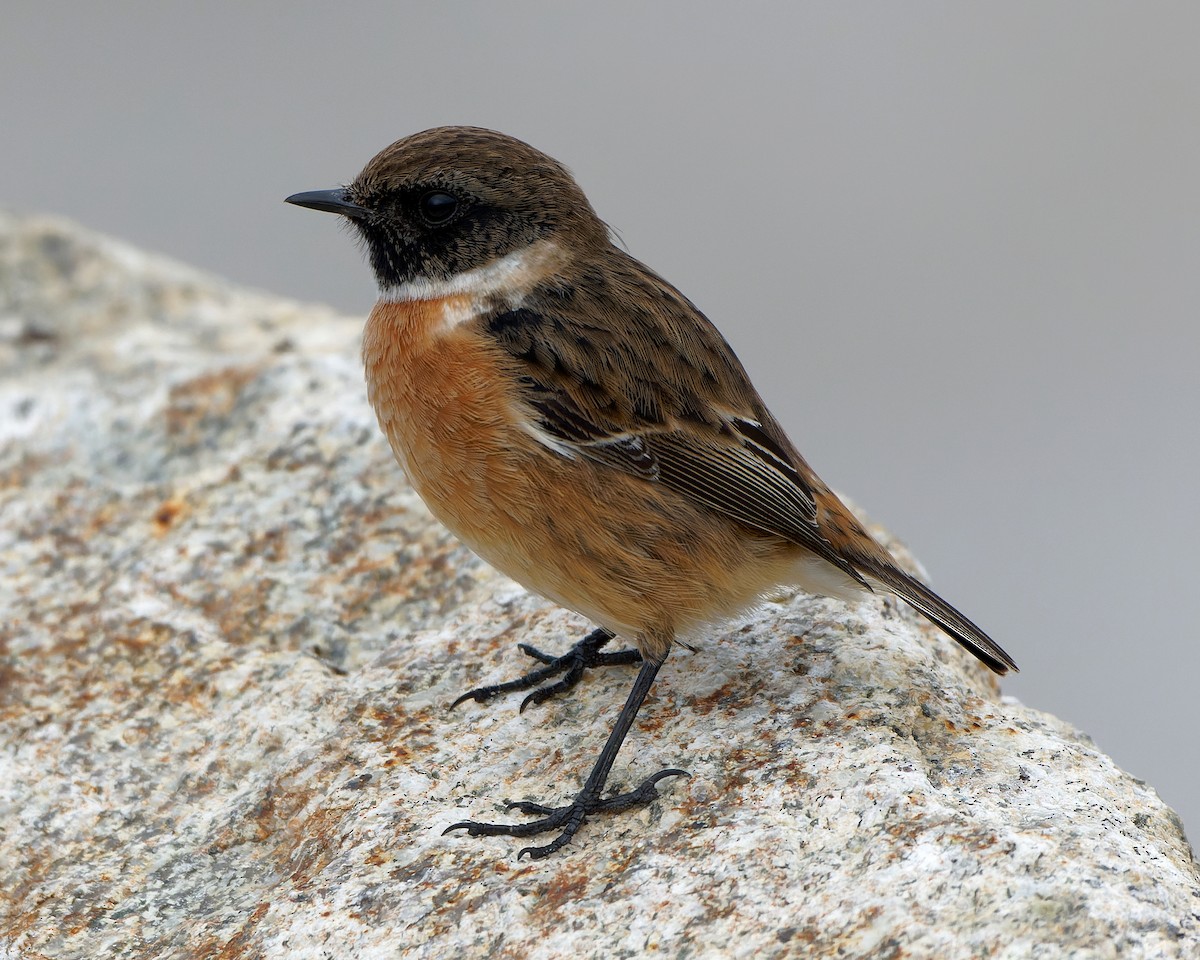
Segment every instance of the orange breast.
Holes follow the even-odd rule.
[[[368,320],[362,344],[369,394],[381,426],[414,487],[433,513],[479,556],[529,588],[635,640],[648,653],[661,656],[678,630],[689,635],[699,625],[733,614],[771,585],[788,581],[797,548],[781,540],[752,533],[655,484],[577,457],[565,457],[542,446],[519,425],[520,410],[502,351],[466,323],[453,323],[470,315],[469,297],[378,305]]]
[[[457,532],[473,518],[490,512],[495,486],[511,473],[512,410],[505,379],[499,375],[499,352],[466,325],[451,322],[471,308],[468,297],[453,297],[440,300],[377,304],[364,331],[363,351],[369,396],[381,426],[415,488],[436,515]]]

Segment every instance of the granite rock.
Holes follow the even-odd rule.
[[[457,693],[525,670],[517,641],[560,651],[589,627],[479,563],[431,519],[394,464],[368,410],[356,353],[360,320],[250,292],[53,219],[0,216],[0,956],[28,958],[741,957],[1200,957],[1200,874],[1176,814],[1066,723],[1000,695],[995,679],[908,610],[882,597],[855,607],[799,595],[783,596],[668,662],[615,767],[614,786],[678,764],[692,777],[667,781],[653,806],[619,818],[590,820],[565,852],[543,862],[516,861],[521,840],[440,835],[460,818],[503,818],[506,798],[566,799],[587,772],[633,678],[627,667],[592,676],[575,696],[517,713],[518,697],[446,709]]]

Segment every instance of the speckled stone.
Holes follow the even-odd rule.
[[[394,465],[366,404],[356,348],[360,321],[246,291],[55,220],[0,216],[0,956],[15,958],[541,958],[564,957],[1118,958],[1200,957],[1200,875],[1177,816],[1067,724],[1001,696],[993,678],[911,613],[881,599],[855,607],[799,596],[782,597],[668,662],[615,768],[614,786],[678,764],[692,776],[665,782],[654,806],[619,818],[589,821],[566,852],[544,862],[515,861],[521,840],[440,834],[463,817],[503,819],[506,798],[565,799],[579,786],[633,679],[628,667],[595,676],[573,697],[517,713],[518,697],[446,709],[457,693],[525,670],[516,641],[560,651],[588,627],[482,566],[431,520]]]

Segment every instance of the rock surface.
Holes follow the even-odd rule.
[[[545,862],[515,861],[521,840],[440,834],[463,817],[502,819],[505,798],[566,799],[587,772],[633,678],[628,668],[593,677],[574,696],[517,714],[518,697],[446,710],[456,693],[524,671],[517,640],[559,651],[587,628],[577,617],[546,605],[476,561],[431,520],[394,465],[368,410],[356,354],[360,321],[250,293],[55,220],[0,217],[0,957],[16,958],[451,957],[1178,957],[1200,957],[1200,875],[1177,816],[1067,724],[1002,697],[990,675],[905,609],[881,600],[859,606],[788,596],[669,661],[615,768],[614,786],[678,764],[693,776],[664,783],[661,800],[634,815],[589,822],[565,852]]]

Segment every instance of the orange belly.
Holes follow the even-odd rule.
[[[731,616],[778,583],[794,582],[799,549],[780,539],[756,533],[645,480],[549,450],[518,426],[522,411],[506,357],[468,322],[450,326],[446,321],[469,309],[467,298],[377,305],[367,324],[363,345],[369,395],[381,426],[411,483],[436,517],[482,558],[525,586],[634,641],[652,656],[664,655],[674,636],[691,636],[703,625]]]

